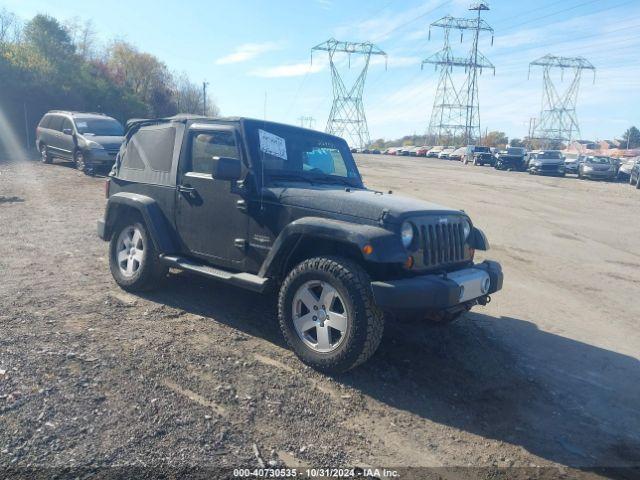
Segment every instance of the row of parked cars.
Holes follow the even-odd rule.
[[[529,151],[523,147],[509,147],[503,150],[499,150],[485,146],[471,145],[466,147],[426,146],[415,146],[391,147],[382,152],[389,155],[427,157],[461,161],[465,164],[472,164],[478,166],[489,165],[499,170],[520,171],[525,171],[531,174],[561,176],[568,174],[575,174],[581,179],[626,180],[640,190],[640,157],[621,159],[600,155],[588,155],[566,154],[559,150],[539,150]]]

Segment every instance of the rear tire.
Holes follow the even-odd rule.
[[[125,290],[132,292],[150,290],[156,287],[167,274],[168,268],[160,263],[158,253],[143,223],[133,219],[121,223],[114,229],[109,248],[109,262],[112,275],[117,284]]]
[[[384,317],[382,311],[375,305],[370,287],[370,278],[363,268],[350,260],[335,256],[310,258],[296,266],[287,276],[281,287],[278,300],[279,321],[281,330],[286,341],[301,361],[315,369],[327,373],[340,373],[356,367],[371,357],[378,347],[384,330]]]
[[[52,163],[52,158],[48,150],[48,148],[45,144],[41,144],[39,149],[40,151],[41,158],[41,162],[45,164],[49,164]]]

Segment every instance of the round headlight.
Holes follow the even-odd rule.
[[[401,237],[404,248],[409,248],[413,241],[414,237],[414,229],[413,225],[409,222],[403,222],[401,229]]]
[[[465,220],[463,223],[463,231],[465,240],[469,237],[471,230],[471,224],[468,222],[470,221]]]

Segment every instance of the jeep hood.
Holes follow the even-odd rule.
[[[334,185],[310,185],[306,184],[303,186],[273,187],[269,189],[279,200],[282,205],[307,209],[322,212],[334,213],[369,219],[375,221],[380,219],[384,211],[389,211],[386,215],[386,222],[398,222],[407,217],[432,213],[460,214],[460,211],[435,204],[407,197],[363,189],[339,187]]]

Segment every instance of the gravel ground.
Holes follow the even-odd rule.
[[[596,467],[640,467],[640,271],[638,191],[625,185],[538,177],[437,160],[360,155],[357,159],[368,185],[465,209],[493,243],[486,257],[500,260],[505,271],[505,287],[486,308],[479,308],[451,326],[388,325],[380,350],[366,365],[333,379],[306,368],[283,346],[275,319],[275,300],[185,274],[173,273],[161,290],[141,296],[125,293],[113,283],[108,269],[107,246],[95,235],[95,221],[104,212],[103,179],[87,177],[63,164],[45,165],[19,157],[0,161],[0,479],[9,467],[64,467],[139,466],[150,475],[167,468],[289,466],[483,467],[474,470],[440,469],[438,475],[445,478],[499,478],[500,473],[590,478],[604,474]],[[603,473],[629,479],[640,471],[622,469]],[[412,472],[426,478],[426,469]]]

